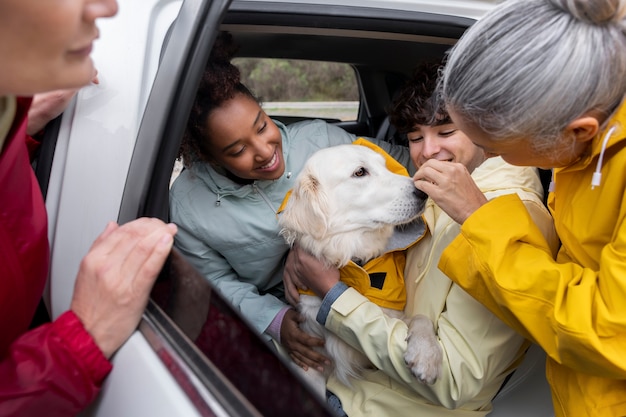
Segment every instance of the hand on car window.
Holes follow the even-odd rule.
[[[75,285],[74,293],[70,308],[79,318],[107,359],[124,343],[136,328],[147,304],[151,289],[172,247],[176,226],[154,218],[141,218],[120,226],[113,222],[109,223],[103,233],[97,238],[87,254],[81,262]]]

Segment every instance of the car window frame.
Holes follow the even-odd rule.
[[[218,25],[232,0],[185,0],[169,30],[161,50],[160,62],[142,117],[120,205],[118,223],[122,224],[142,216],[156,217],[168,222],[167,204],[166,200],[168,193],[161,190],[159,185],[168,182],[180,144],[166,138],[181,137],[191,108],[191,102],[186,98],[195,93],[204,69],[210,50],[196,47],[197,43],[212,44],[216,37]],[[193,345],[170,318],[150,299],[139,326],[139,330],[161,361],[189,398],[200,415],[234,415],[254,417],[260,416],[252,405],[231,386],[223,375],[207,361],[199,357],[199,353],[193,350]],[[156,167],[171,167],[165,171]]]
[[[168,222],[168,185],[192,103],[189,97],[194,97],[211,50],[205,45],[212,45],[218,33],[219,24],[230,4],[230,0],[221,0],[209,2],[200,0],[185,0],[178,15],[167,34],[160,59],[160,63],[139,129],[120,206],[118,221],[121,224],[143,216],[156,217]],[[150,299],[138,329],[190,399],[201,415],[208,415],[217,408],[227,415],[248,416],[260,416],[259,412],[227,377],[193,343],[155,301]],[[272,353],[270,344],[249,329],[254,342],[252,348],[271,356],[269,369],[289,374],[285,377],[300,380],[295,398],[301,398],[307,405],[306,416],[326,417],[332,414],[326,403],[313,395],[299,375],[290,373],[285,359]],[[210,295],[220,304],[224,304],[219,294]],[[244,323],[245,319],[229,309]],[[168,275],[164,267],[161,277]]]

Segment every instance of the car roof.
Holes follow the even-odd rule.
[[[400,10],[418,12],[423,12],[478,19],[495,5],[502,2],[502,0],[396,0],[359,0],[358,3],[353,0],[272,0],[272,3],[283,4],[305,4],[319,6],[357,6],[365,8]],[[245,0],[252,3],[257,2],[266,4],[270,2],[264,0]]]
[[[399,0],[367,0],[356,3],[352,0],[235,0],[229,8],[220,28],[233,33],[236,43],[241,46],[238,56],[301,59],[338,62],[409,75],[416,62],[440,58],[477,19],[496,4],[496,0],[451,1]]]

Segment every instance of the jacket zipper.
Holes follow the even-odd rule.
[[[266,203],[273,212],[275,214],[277,214],[277,210],[272,205],[271,201],[263,191],[258,187],[256,182],[255,181],[252,185],[253,189],[254,189],[255,193],[258,193]]]

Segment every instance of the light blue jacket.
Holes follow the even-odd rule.
[[[353,142],[357,137],[340,128],[320,120],[295,123],[287,126],[275,121],[281,132],[283,143],[283,154],[286,168],[282,177],[272,181],[262,180],[246,185],[240,185],[215,171],[209,164],[197,163],[190,169],[185,169],[175,181],[170,191],[170,221],[178,225],[178,232],[175,238],[175,245],[181,252],[234,306],[238,308],[256,330],[263,333],[277,314],[285,305],[282,278],[283,261],[289,248],[280,235],[276,212],[308,157],[321,148]],[[393,146],[386,142],[381,143],[371,139],[405,166],[412,167],[407,147]]]

